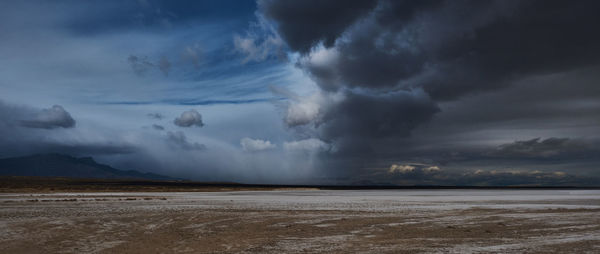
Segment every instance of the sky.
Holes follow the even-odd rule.
[[[58,153],[90,157],[117,168],[157,173],[191,180],[286,184],[483,185],[600,185],[600,32],[600,1],[468,1],[314,0],[132,1],[19,1],[0,1],[0,158],[45,153]]]

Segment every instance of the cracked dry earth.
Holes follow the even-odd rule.
[[[538,253],[600,253],[600,191],[592,190],[572,191],[462,191],[458,190],[416,191],[389,190],[385,191],[282,191],[260,192],[184,193],[98,193],[0,194],[0,253],[278,253],[498,253],[515,252]]]

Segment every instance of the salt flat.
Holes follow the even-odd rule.
[[[175,252],[202,253],[226,252],[239,253],[323,252],[352,253],[420,253],[553,252],[600,253],[600,190],[278,190],[274,191],[200,192],[145,192],[135,193],[121,192],[87,193],[0,193],[0,252],[5,253],[155,253]]]

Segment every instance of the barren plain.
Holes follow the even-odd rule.
[[[78,192],[56,193],[0,193],[0,253],[278,253],[498,253],[515,252],[538,253],[600,253],[600,190],[439,190],[294,190],[207,192]]]

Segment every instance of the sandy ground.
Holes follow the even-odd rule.
[[[600,253],[600,190],[416,190],[344,191],[275,191],[191,193],[98,193],[0,194],[0,253],[277,253],[498,253],[515,252],[538,253]]]

